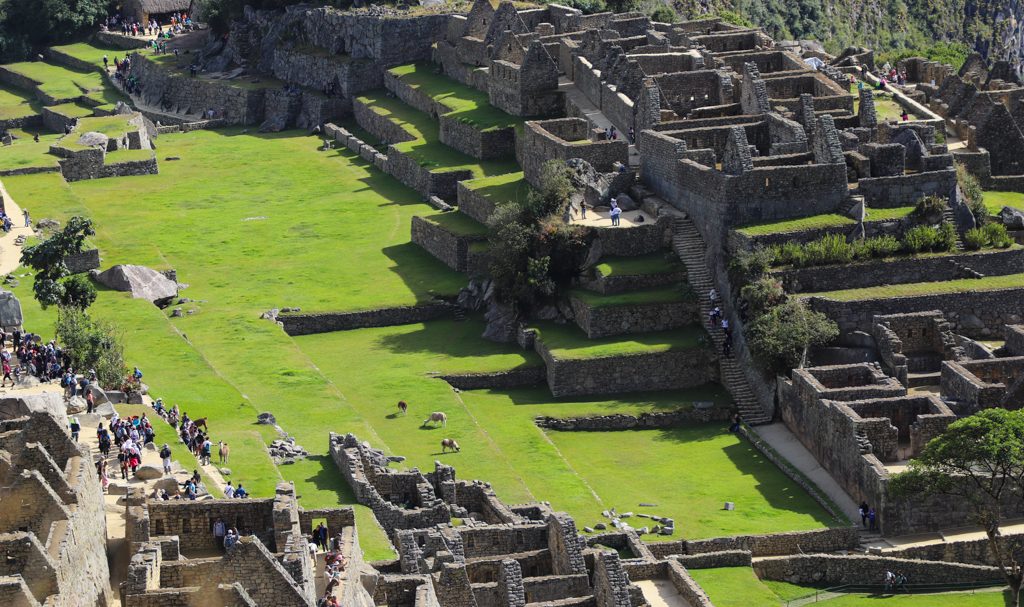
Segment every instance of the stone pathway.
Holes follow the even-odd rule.
[[[611,227],[611,219],[609,210],[602,210],[588,209],[586,220],[578,217],[573,217],[570,222],[575,225],[589,226],[606,228]],[[620,217],[620,227],[624,228],[650,224],[655,221],[650,215],[641,211],[624,211]],[[644,216],[644,222],[638,222],[636,221],[639,216]]]
[[[682,596],[671,582],[666,579],[655,579],[651,580],[641,580],[633,583],[640,588],[647,602],[653,607],[691,607],[689,602],[685,599]]]
[[[852,521],[859,522],[859,508],[856,503],[825,469],[823,469],[815,458],[781,421],[776,423],[760,426],[755,430],[758,435],[778,453],[798,470],[806,476],[839,507],[842,512]]]
[[[4,210],[12,219],[14,226],[9,233],[0,233],[0,275],[5,275],[15,271],[20,266],[21,247],[15,243],[19,236],[31,237],[33,233],[32,229],[24,227],[22,210],[8,193],[2,182],[0,182],[0,196],[2,196]]]
[[[559,89],[578,107],[585,117],[594,127],[604,130],[613,125],[610,119],[597,107],[589,99],[575,84],[572,80],[562,76],[559,82]],[[629,166],[638,167],[640,163],[640,155],[635,145],[629,144]],[[628,135],[628,131],[624,131],[620,126],[614,125],[623,139]]]

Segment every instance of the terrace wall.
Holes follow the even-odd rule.
[[[762,559],[754,562],[753,568],[759,578],[801,584],[825,584],[829,585],[877,583],[884,571],[902,571],[914,584],[942,583],[951,584],[994,581],[1001,578],[1000,570],[994,567],[894,558],[882,556],[852,555],[820,555],[797,555]]]
[[[578,297],[571,297],[570,302],[576,323],[587,335],[591,339],[617,335],[651,332],[678,328],[701,322],[699,306],[693,297],[687,301],[593,307]]]
[[[366,328],[412,324],[454,315],[455,306],[446,302],[433,302],[410,306],[402,306],[351,312],[328,312],[297,314],[281,314],[276,319],[282,323],[286,333],[293,336]]]

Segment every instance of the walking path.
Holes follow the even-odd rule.
[[[644,598],[652,607],[691,607],[689,602],[683,597],[669,580],[665,579],[653,579],[651,580],[640,580],[633,583],[642,590]]]
[[[7,233],[0,232],[0,275],[5,275],[15,271],[20,264],[21,247],[16,243],[19,236],[29,237],[33,235],[32,229],[24,226],[22,210],[11,197],[2,182],[0,182],[0,200],[2,200],[4,212],[11,217],[14,227]]]
[[[628,136],[628,131],[623,131],[618,125],[614,125],[611,121],[575,84],[572,80],[562,76],[559,82],[559,89],[578,107],[586,119],[596,128],[605,130],[613,126],[620,132],[620,136],[624,138]],[[635,145],[629,144],[629,166],[638,167],[640,163],[640,155]]]

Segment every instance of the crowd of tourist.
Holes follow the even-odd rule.
[[[195,27],[191,18],[186,12],[173,12],[168,19],[169,23],[166,28],[154,18],[145,23],[140,23],[137,19],[115,15],[108,17],[105,28],[109,31],[118,31],[127,36],[168,36],[173,33],[181,33],[185,31],[190,31]]]
[[[342,553],[342,534],[337,534],[331,539],[327,527],[321,522],[307,539],[311,557],[315,568],[318,549],[324,552],[324,592],[317,603],[317,607],[339,607],[340,603],[334,593],[336,588],[341,583],[342,575],[347,565],[347,561]]]

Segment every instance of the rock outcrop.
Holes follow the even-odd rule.
[[[133,265],[116,265],[103,272],[96,275],[96,279],[103,285],[118,291],[130,292],[133,298],[145,299],[159,305],[167,303],[173,298],[177,296],[177,284],[162,274],[145,266]]]

